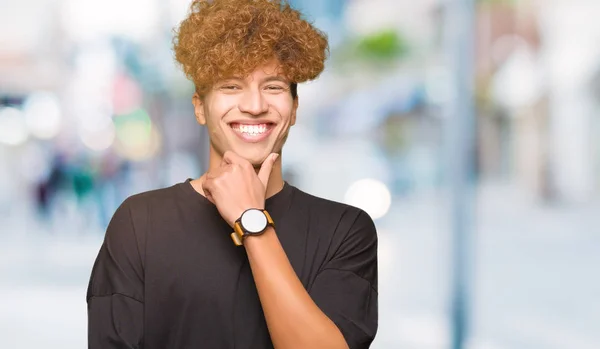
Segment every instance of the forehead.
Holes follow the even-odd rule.
[[[283,75],[283,68],[279,62],[273,60],[265,63],[261,65],[257,66],[251,74],[273,75]]]
[[[258,80],[262,80],[270,78],[278,78],[276,79],[288,82],[288,80],[280,63],[274,60],[262,64],[254,68],[246,77],[233,75],[229,79],[249,80],[251,81],[256,79]]]

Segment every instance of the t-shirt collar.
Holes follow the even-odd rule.
[[[275,220],[283,216],[283,215],[290,207],[293,188],[288,182],[284,181],[284,185],[282,189],[270,197],[265,200],[265,208]],[[214,205],[204,196],[195,190],[191,183],[192,179],[188,178],[184,182],[180,183],[180,186],[183,190],[188,198],[197,202],[204,206],[214,207]]]

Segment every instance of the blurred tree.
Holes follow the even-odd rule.
[[[365,37],[359,40],[356,49],[357,53],[364,58],[377,60],[382,59],[386,60],[389,59],[397,59],[399,58],[408,51],[407,44],[403,38],[396,32],[398,31],[388,29]]]
[[[411,50],[408,40],[400,33],[395,29],[389,28],[365,36],[357,37],[348,37],[337,47],[333,49],[331,53],[332,67],[337,70],[340,76],[348,76],[346,72],[353,72],[352,76],[363,76],[372,79],[386,76],[408,58]],[[365,74],[355,74],[361,72]]]

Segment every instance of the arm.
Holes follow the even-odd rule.
[[[126,201],[115,213],[107,229],[104,241],[94,264],[91,275],[86,298],[88,306],[88,349],[133,349],[142,347],[143,329],[143,269],[130,213],[129,206]]]
[[[245,239],[244,245],[246,249],[256,285],[271,337],[275,348],[348,348],[345,339],[336,325],[319,308],[312,299],[298,278],[289,261],[278,239],[274,229],[270,227],[263,235]]]
[[[357,214],[346,214],[336,229],[335,252],[320,271],[307,293],[293,270],[273,228],[268,228],[263,235],[248,237],[244,243],[272,340],[277,349],[306,348],[344,348],[359,349],[368,348],[377,331],[377,238],[374,225],[370,217],[361,210],[349,209]],[[248,208],[264,208],[265,194],[273,164],[278,157],[272,155],[265,160],[257,174],[250,163],[229,150],[224,156],[221,166],[208,172],[202,184],[202,188],[208,199],[213,202],[226,222],[233,227],[236,219]]]

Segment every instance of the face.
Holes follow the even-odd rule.
[[[259,67],[246,77],[235,77],[217,82],[212,87],[207,94],[201,97],[196,93],[193,98],[196,117],[199,123],[207,126],[209,133],[212,153],[222,157],[225,152],[229,150],[233,151],[246,159],[258,168],[271,152],[280,153],[287,138],[289,129],[295,122],[298,100],[292,98],[290,90],[290,82],[282,74],[277,63],[272,62]]]

